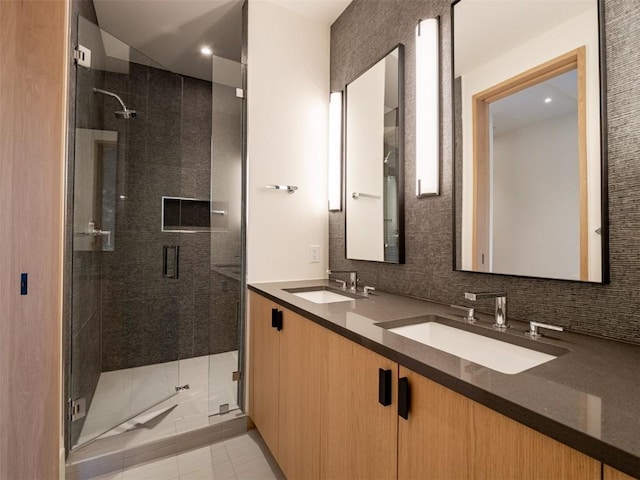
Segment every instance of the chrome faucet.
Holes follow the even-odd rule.
[[[333,281],[339,284],[341,289],[344,290],[346,290],[346,281],[339,279],[333,279]]]
[[[532,338],[538,338],[544,335],[538,331],[541,328],[558,331],[563,331],[563,327],[532,321],[530,321],[530,327],[529,331],[525,332],[525,336],[526,335]]]
[[[465,299],[476,302],[478,299],[487,298],[495,298],[495,322],[492,327],[501,330],[503,330],[509,327],[507,316],[507,294],[504,292],[478,292],[476,293],[465,293]]]
[[[450,307],[457,310],[461,310],[465,312],[466,312],[466,314],[463,318],[464,321],[468,323],[474,323],[476,322],[475,313],[475,309],[471,307],[467,307],[455,305],[451,304]]]
[[[348,284],[350,292],[355,293],[357,289],[357,272],[355,271],[346,271],[330,270],[326,270],[329,275],[337,273],[345,274],[349,274],[349,280]]]
[[[363,293],[364,296],[367,297],[372,293],[370,292],[377,290],[373,287],[369,286],[364,286]]]

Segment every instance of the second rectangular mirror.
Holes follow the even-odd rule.
[[[607,248],[606,195],[604,122],[601,105],[602,91],[598,0],[574,0],[558,2],[533,1],[458,0],[453,7],[455,168],[456,208],[456,270],[594,282],[607,282]]]
[[[346,87],[346,239],[346,257],[350,259],[397,263],[404,263],[403,126],[403,46],[399,46],[357,78]]]

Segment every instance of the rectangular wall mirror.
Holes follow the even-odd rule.
[[[403,127],[404,107],[403,46],[400,45],[346,86],[345,156],[346,214],[346,257],[350,259],[397,263],[404,263],[404,232]]]
[[[608,282],[608,237],[606,199],[606,151],[603,77],[604,65],[599,0],[527,1],[459,0],[453,4],[453,56],[455,192],[455,266],[457,270],[602,283]]]

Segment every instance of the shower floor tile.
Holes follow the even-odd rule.
[[[209,355],[171,362],[101,373],[93,400],[89,408],[78,444],[82,444],[100,435],[101,438],[114,437],[111,442],[125,448],[216,423],[215,417],[208,417],[219,413],[219,404],[228,403],[230,411],[237,408],[237,382],[232,380],[232,372],[238,369],[238,351]],[[145,409],[149,409],[126,423],[114,428],[119,423]],[[175,386],[189,384],[189,389],[175,393]],[[166,398],[152,408],[153,403]]]

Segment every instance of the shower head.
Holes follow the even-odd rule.
[[[116,118],[129,119],[136,117],[137,111],[128,109],[120,97],[114,93],[101,89],[97,88],[93,88],[93,93],[99,93],[116,98],[121,105],[123,110],[115,111],[114,113]]]

